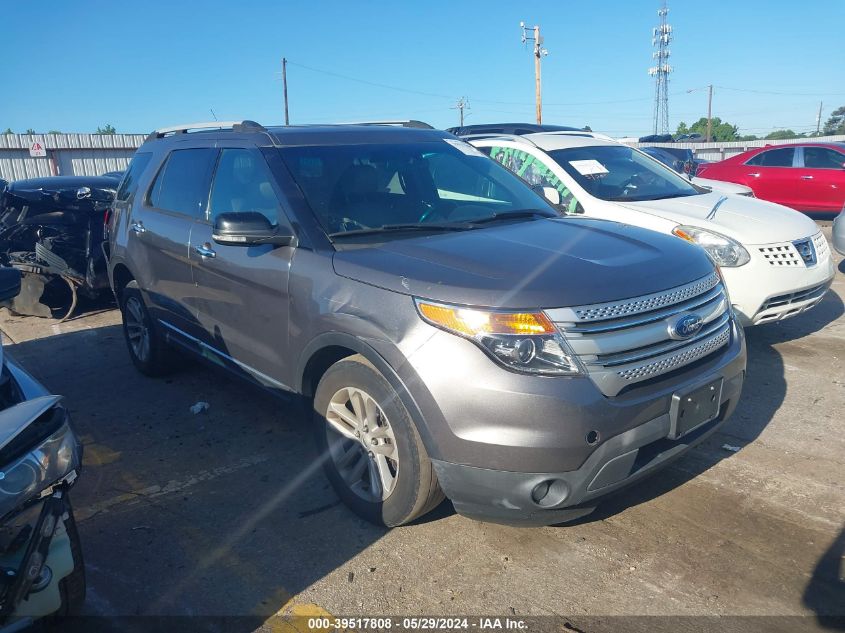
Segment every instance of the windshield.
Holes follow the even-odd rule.
[[[327,234],[336,237],[374,229],[401,230],[420,227],[440,230],[461,225],[475,228],[473,224],[506,217],[531,219],[531,211],[551,217],[557,216],[549,204],[518,178],[464,142],[450,139],[435,142],[292,147],[280,150],[290,171]]]
[[[548,151],[549,155],[582,187],[595,198],[611,201],[641,201],[698,195],[702,192],[672,170],[629,147],[621,145],[608,145],[571,148]]]

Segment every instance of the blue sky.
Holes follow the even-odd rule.
[[[122,2],[18,0],[4,2],[0,57],[4,61],[0,129],[90,131],[109,122],[120,132],[146,132],[160,126],[211,119],[251,118],[266,124],[283,123],[280,59],[287,56],[292,123],[414,117],[441,127],[457,124],[457,111],[451,108],[461,95],[470,100],[468,123],[534,120],[533,58],[520,41],[519,21],[541,25],[550,55],[543,60],[544,122],[583,126],[617,135],[651,133],[654,86],[646,71],[651,62],[651,29],[656,23],[659,0],[550,1],[535,3],[427,0],[423,2],[280,1],[164,1]],[[845,51],[842,46],[845,0],[707,0],[671,0],[669,6],[676,39],[671,47],[670,126],[706,115],[706,90],[687,91],[715,83],[714,115],[739,125],[742,133],[764,134],[774,128],[813,129],[819,102],[823,100],[823,122],[832,109],[845,104]]]

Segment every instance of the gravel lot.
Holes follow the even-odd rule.
[[[354,615],[402,614],[566,615],[577,630],[594,631],[610,621],[588,616],[674,615],[805,616],[791,620],[733,620],[739,629],[792,630],[837,627],[823,616],[845,614],[845,316],[845,264],[840,256],[833,291],[813,311],[785,323],[762,326],[748,332],[749,374],[740,407],[722,432],[669,469],[604,503],[595,514],[575,525],[537,529],[513,528],[476,522],[455,515],[448,503],[421,523],[387,532],[362,522],[344,508],[314,466],[310,432],[293,407],[202,366],[192,364],[166,380],[147,379],[134,370],[125,349],[117,310],[93,308],[64,325],[38,318],[0,316],[8,351],[54,392],[65,395],[85,447],[85,470],[73,494],[80,524],[89,581],[87,612],[98,615],[244,615],[236,630],[253,630],[275,613]],[[208,413],[193,416],[188,408],[199,400],[211,403]]]

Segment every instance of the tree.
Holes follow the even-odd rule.
[[[14,133],[11,128],[8,128],[8,126],[4,132],[4,134],[14,134]]]
[[[824,126],[823,131],[824,135],[841,135],[845,134],[845,106],[842,106],[833,111]]]
[[[111,124],[107,124],[103,127],[98,127],[96,133],[97,134],[101,134],[112,135],[116,133],[116,129]]]
[[[776,130],[770,133],[765,136],[765,140],[779,140],[801,138],[805,135],[799,134],[790,129],[782,129],[780,130]]]
[[[36,134],[35,130],[31,128],[28,128],[25,133],[29,135],[33,135]]]
[[[722,122],[718,116],[712,119],[712,128],[711,139],[717,141],[732,141],[739,140],[739,134],[738,127],[726,122]],[[684,122],[679,123],[676,135],[697,133],[706,138],[707,132],[707,118],[703,117],[688,127]]]
[[[62,134],[62,132],[58,130],[52,130],[48,131],[48,134]]]

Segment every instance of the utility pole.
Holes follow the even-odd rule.
[[[282,79],[283,85],[284,103],[285,125],[289,125],[288,95],[287,83],[286,76],[286,68],[287,62],[286,58],[282,58]]]
[[[820,128],[822,113],[823,102],[820,101],[820,103],[817,117],[817,121],[816,136],[820,136]]]
[[[707,87],[709,88],[708,101],[707,128],[706,138],[706,142],[711,142],[712,136],[712,107],[713,85],[711,84]]]
[[[458,109],[459,113],[460,128],[464,126],[464,117],[465,119],[464,111],[471,109],[467,98],[465,97],[461,97],[456,104],[450,109]]]
[[[541,73],[541,58],[549,54],[547,49],[543,48],[543,39],[540,33],[540,25],[528,28],[523,21],[519,23],[522,30],[522,43],[526,44],[528,40],[533,41],[533,52],[535,60],[535,92],[536,114],[536,120],[538,124],[542,124],[542,96]],[[533,31],[533,36],[527,36],[527,31]]]

